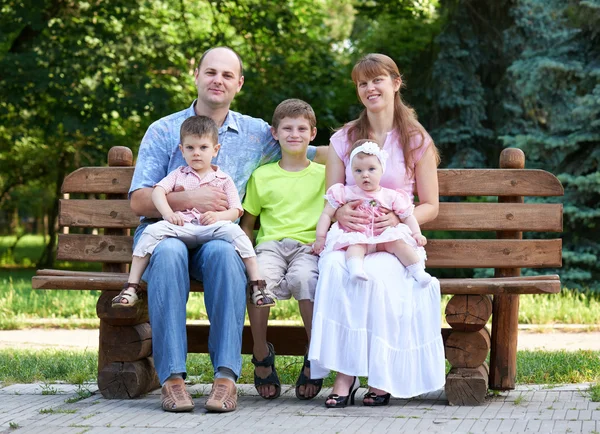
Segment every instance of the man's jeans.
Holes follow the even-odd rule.
[[[215,374],[219,367],[229,368],[239,377],[241,370],[241,344],[246,305],[246,277],[244,264],[231,243],[220,240],[211,241],[194,250],[188,250],[182,241],[174,238],[166,238],[158,244],[142,277],[148,284],[148,301],[150,321],[152,329],[153,356],[160,383],[163,384],[170,375],[177,373],[186,373],[187,344],[186,325],[186,305],[189,295],[190,277],[203,282],[205,303],[210,325],[208,348]],[[135,246],[146,224],[142,224],[137,228],[134,238]]]

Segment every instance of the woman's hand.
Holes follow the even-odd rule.
[[[359,232],[363,229],[362,226],[369,223],[369,219],[367,214],[356,209],[361,203],[361,199],[349,202],[337,209],[334,215],[336,220],[343,226],[350,231]]]
[[[383,208],[381,209],[387,213],[376,218],[375,217],[374,231],[375,235],[379,235],[386,229],[389,227],[393,227],[399,225],[400,221],[399,217],[392,211]]]

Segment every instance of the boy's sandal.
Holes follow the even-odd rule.
[[[305,375],[304,371],[305,367],[310,369],[310,362],[307,357],[307,353],[304,356],[304,362],[301,368],[300,373],[295,386],[295,393],[297,398],[301,400],[308,400],[312,399],[320,393],[323,383],[323,379],[311,379]],[[305,394],[306,392],[306,385],[308,384],[313,385],[317,387],[317,390],[313,396],[309,397],[300,394],[299,387],[301,386],[305,386]]]
[[[256,280],[248,282],[248,298],[251,303],[260,308],[265,307],[270,307],[275,305],[275,296],[271,291],[267,289],[267,285],[265,280]],[[261,304],[257,303],[262,300]]]
[[[126,283],[120,293],[112,299],[112,308],[120,308],[131,307],[135,305],[139,300],[137,293],[141,288],[139,284],[135,283]],[[127,301],[127,303],[123,303],[123,300]],[[130,288],[134,288],[133,292]]]
[[[255,370],[254,373],[254,384],[258,392],[259,390],[259,386],[270,385],[274,386],[276,390],[275,395],[271,396],[261,396],[265,399],[274,399],[280,396],[281,390],[281,385],[275,366],[275,354],[273,345],[271,343],[267,343],[269,355],[259,362],[253,354],[251,361],[254,366],[265,367],[270,367],[273,371],[266,378],[262,378],[257,375]]]

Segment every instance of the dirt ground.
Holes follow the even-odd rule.
[[[97,350],[99,330],[91,330],[77,329],[73,330],[57,329],[26,329],[24,330],[0,331],[0,349],[9,348],[19,348],[42,349],[47,348],[84,349]],[[584,328],[572,328],[554,329],[537,328],[533,329],[520,329],[518,343],[519,350],[533,349],[562,350],[574,351],[579,349],[600,350],[600,331],[588,331]]]

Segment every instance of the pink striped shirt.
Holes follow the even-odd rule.
[[[227,197],[228,203],[228,209],[237,208],[242,216],[243,210],[237,189],[231,177],[219,169],[218,166],[212,165],[213,171],[211,171],[202,178],[189,166],[181,166],[171,172],[154,186],[161,186],[167,193],[174,192],[194,190],[203,186],[211,186],[221,188]],[[185,222],[190,222],[195,219],[199,220],[202,215],[196,208],[193,208],[178,212],[183,218]]]

